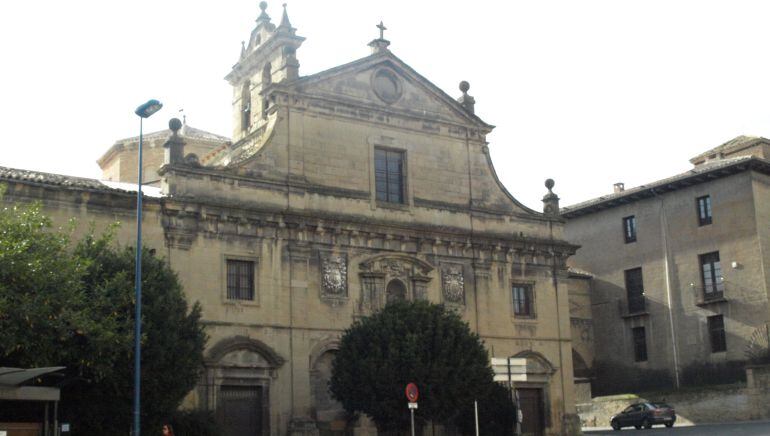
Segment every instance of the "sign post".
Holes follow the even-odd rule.
[[[496,358],[492,357],[491,362],[493,370],[494,382],[506,382],[510,391],[511,399],[515,406],[517,411],[515,418],[516,424],[515,434],[520,434],[520,428],[522,417],[518,397],[514,383],[518,381],[527,382],[527,358]]]
[[[409,401],[408,406],[411,416],[411,435],[415,436],[414,414],[414,410],[418,408],[417,400],[419,396],[419,391],[415,383],[409,383],[405,389],[405,393],[408,400]]]

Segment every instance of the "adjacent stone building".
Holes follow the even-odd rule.
[[[170,130],[148,138],[166,137],[163,165],[156,145],[145,163],[146,183],[160,186],[144,199],[144,240],[178,272],[189,300],[201,302],[208,340],[205,375],[185,405],[213,410],[231,435],[307,435],[377,434],[365,418],[351,422],[326,388],[340,335],[356,318],[372,314],[391,301],[423,299],[444,304],[458,312],[481,337],[494,357],[527,357],[527,382],[517,382],[528,434],[563,435],[578,431],[574,405],[573,354],[591,353],[572,349],[575,325],[584,344],[591,342],[589,314],[585,313],[588,275],[567,269],[566,260],[578,248],[565,240],[553,181],[547,180],[543,214],[525,207],[508,192],[495,175],[485,137],[494,128],[476,116],[467,81],[460,84],[461,98],[453,99],[394,55],[383,33],[369,44],[372,55],[313,75],[300,76],[297,51],[304,39],[295,33],[285,9],[279,25],[272,24],[263,1],[255,28],[226,79],[233,87],[233,141],[172,122]],[[126,244],[133,241],[134,193],[91,180],[2,168],[0,180],[9,186],[6,201],[42,200],[47,212],[60,222],[75,217],[103,225],[117,220],[125,223],[117,237]],[[118,142],[99,161],[107,180],[135,182],[136,162],[130,152],[134,139]],[[573,280],[580,284],[582,303],[570,308],[568,289]]]
[[[562,209],[562,216],[568,219],[565,231],[567,239],[582,246],[570,264],[594,273],[593,313],[596,335],[596,360],[641,369],[662,369],[669,372],[674,383],[679,383],[686,369],[706,363],[716,364],[745,360],[747,347],[761,336],[770,317],[768,294],[770,286],[770,141],[764,138],[742,136],[690,159],[694,166],[690,171],[632,189],[624,189],[622,184],[616,184],[614,193]]]

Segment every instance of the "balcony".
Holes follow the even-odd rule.
[[[725,303],[729,302],[726,296],[726,288],[724,279],[720,276],[719,282],[707,288],[697,287],[692,284],[691,285],[695,294],[695,305],[701,307],[705,307],[716,304]]]
[[[627,305],[622,300],[618,300],[620,314],[622,318],[631,318],[645,316],[649,315],[646,305],[646,298],[644,294],[627,297]]]

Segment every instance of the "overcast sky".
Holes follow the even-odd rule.
[[[383,19],[392,52],[453,97],[459,97],[458,82],[469,80],[478,116],[497,127],[488,138],[497,173],[510,192],[527,205],[540,211],[544,178],[554,178],[564,206],[611,192],[613,182],[625,182],[629,188],[690,169],[689,158],[739,135],[770,136],[770,30],[768,26],[770,2],[730,0],[720,1],[447,1],[344,1],[292,0],[288,2],[289,17],[298,34],[308,38],[297,53],[303,76],[369,55],[367,43],[378,35],[375,25]],[[258,13],[257,0],[227,0],[37,1],[4,1],[0,5],[0,46],[2,50],[0,81],[1,165],[96,178],[101,175],[95,160],[118,139],[138,135],[138,120],[132,109],[152,97],[164,102],[164,109],[146,122],[145,131],[161,130],[182,107],[191,126],[227,136],[231,136],[231,89],[223,78],[238,59],[241,41],[247,39]],[[273,0],[267,9],[274,22],[280,22],[281,4]]]

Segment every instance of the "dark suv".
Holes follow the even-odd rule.
[[[676,417],[674,409],[665,403],[655,402],[645,402],[632,405],[628,407],[620,413],[612,417],[610,423],[611,427],[615,430],[620,430],[622,427],[633,426],[637,429],[646,428],[650,428],[656,424],[663,424],[667,427],[672,427],[676,421]]]

